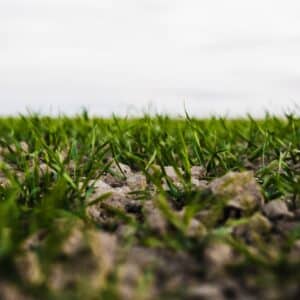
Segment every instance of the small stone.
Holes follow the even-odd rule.
[[[119,211],[126,212],[126,209],[130,200],[124,196],[114,193],[108,198],[101,202],[94,205],[88,206],[86,210],[88,215],[96,222],[103,225],[112,226],[117,225],[121,220],[115,217],[115,215],[111,212],[114,210]]]
[[[126,179],[131,176],[133,175],[131,168],[127,165],[121,163],[115,164],[117,163],[113,162],[110,167],[108,171],[102,176],[101,175],[101,180],[102,180],[106,183],[112,187],[120,187],[126,184]]]
[[[195,218],[202,223],[205,227],[210,228],[214,227],[217,223],[223,216],[223,214],[222,212],[214,211],[210,209],[204,209],[200,211],[195,215]]]
[[[158,252],[153,249],[141,247],[142,246],[134,246],[128,250],[125,261],[118,269],[118,278],[119,284],[118,288],[120,295],[120,299],[128,300],[135,299],[146,299],[158,299],[154,295],[154,285],[152,280],[148,281],[146,287],[144,286],[147,292],[139,291],[139,287],[144,278],[145,274],[145,270],[152,270],[153,273],[160,266],[162,259]],[[163,267],[165,270],[165,265]]]
[[[136,299],[136,292],[138,285],[139,281],[143,275],[142,271],[138,265],[130,263],[126,263],[119,268],[118,277],[119,282],[118,291],[121,297],[121,299],[127,300]]]
[[[109,227],[113,227],[120,224],[121,220],[116,218],[112,211],[112,210],[116,210],[121,211],[125,213],[127,212],[127,208],[132,206],[132,199],[128,197],[128,193],[130,192],[130,188],[128,186],[124,186],[116,188],[114,188],[109,185],[102,180],[98,180],[94,186],[94,192],[86,201],[91,204],[86,207],[86,212],[94,221],[98,223]],[[97,199],[106,194],[107,194],[106,198],[101,199],[101,201],[97,202]],[[92,201],[96,201],[96,203],[91,205]]]
[[[151,229],[158,232],[158,233],[162,234],[166,233],[167,227],[167,222],[166,220],[159,209],[154,205],[153,201],[146,201],[143,208],[143,212],[145,216],[147,222]]]
[[[196,188],[200,190],[203,190],[208,188],[208,182],[205,180],[200,180],[196,178],[192,177],[191,180],[192,185]]]
[[[69,234],[62,244],[61,249],[62,253],[66,255],[67,256],[74,256],[79,253],[80,253],[80,251],[84,249],[85,246],[84,243],[83,231],[76,227],[74,227]]]
[[[26,300],[33,299],[28,297],[17,288],[18,287],[10,283],[0,281],[0,299],[3,300]]]
[[[127,196],[127,194],[131,192],[131,191],[130,187],[129,187],[125,185],[126,186],[117,187],[113,189],[113,193],[123,196]]]
[[[241,224],[234,226],[233,232],[235,236],[246,239],[247,240],[255,241],[256,239],[261,237],[261,235],[267,234],[271,231],[272,227],[272,223],[264,216],[260,213],[258,212],[249,218],[249,219],[247,223]]]
[[[263,207],[263,211],[265,215],[269,218],[273,220],[286,217],[292,217],[293,215],[288,209],[287,205],[284,201],[279,199],[280,200],[273,200],[269,202]]]
[[[190,300],[222,300],[225,298],[224,297],[221,290],[217,285],[206,283],[202,284],[198,285],[200,286],[189,287],[187,294],[187,299]]]
[[[127,165],[119,162],[118,164],[114,162],[110,167],[110,171],[114,174],[112,175],[116,175],[120,177],[126,176],[124,177],[126,177],[133,173],[132,172],[131,167]]]
[[[258,184],[255,179],[253,172],[249,171],[244,172],[230,172],[223,176],[212,181],[209,186],[213,193],[217,196],[222,198],[227,201],[226,204],[227,207],[233,207],[247,213],[250,213],[262,207],[264,200],[262,195],[260,186]]]
[[[182,185],[180,178],[176,172],[174,168],[175,167],[170,166],[166,166],[165,165],[164,170],[168,178],[172,183],[173,184],[177,187],[181,187]],[[163,178],[163,185],[162,185],[164,190],[169,190],[169,187],[165,178]],[[179,173],[183,175],[183,171],[180,167],[179,169]]]
[[[108,274],[112,271],[116,257],[116,238],[112,235],[96,230],[89,229],[83,232],[84,228],[82,228],[82,233],[79,234],[80,228],[76,228],[75,231],[73,229],[67,238],[67,248],[65,242],[62,246],[57,259],[54,259],[49,273],[47,277],[47,283],[49,288],[54,291],[65,291],[73,288],[84,282],[86,285],[88,291],[95,291],[105,285]],[[65,257],[67,254],[67,259],[60,259],[62,253]],[[72,245],[75,248],[72,250]]]
[[[206,175],[206,171],[204,167],[200,166],[192,166],[191,169],[191,174],[192,178],[197,179],[201,179]]]
[[[232,262],[234,258],[233,252],[232,248],[228,245],[224,243],[216,241],[208,245],[204,252],[205,261],[207,265],[207,267],[211,275],[215,275],[224,271],[224,268]]]
[[[41,176],[43,176],[52,172],[52,170],[49,166],[49,165],[45,163],[41,163],[38,167],[40,177]]]
[[[23,152],[28,153],[29,152],[29,148],[28,144],[24,141],[21,141],[20,143],[20,147]]]
[[[103,280],[114,267],[117,255],[117,241],[116,236],[105,232],[93,230],[87,231],[87,236],[88,242],[93,254],[97,259],[98,267],[100,274],[100,276]]]
[[[32,251],[27,251],[16,257],[15,261],[17,269],[21,277],[25,283],[28,283],[33,285],[37,285],[42,283],[44,279],[44,278],[39,261],[38,257],[36,253]]]
[[[45,236],[45,231],[41,230],[30,236],[21,244],[20,250],[20,254],[16,256],[15,261],[16,268],[20,276],[25,283],[36,285],[40,284],[44,281],[44,277],[38,256],[35,250],[36,248],[40,247],[42,243]]]
[[[47,234],[47,231],[45,230],[40,230],[38,231],[27,238],[23,243],[21,247],[22,251],[28,251],[33,250],[40,246],[43,242],[43,241]]]
[[[165,166],[164,169],[165,172],[168,177],[173,180],[176,181],[178,180],[178,175],[175,170],[173,166]],[[179,171],[182,175],[183,174],[183,170],[180,168],[179,167]]]
[[[112,192],[113,190],[113,188],[108,184],[102,180],[96,180],[98,181],[94,182],[89,183],[92,184],[94,190],[93,197],[88,200],[92,201],[100,196],[105,193]]]
[[[146,178],[143,174],[139,173],[137,173],[132,175],[131,175],[127,177],[126,182],[129,187],[132,191],[141,190],[145,189],[147,186],[147,182]]]
[[[293,211],[294,215],[294,217],[298,220],[300,220],[300,209],[297,209]]]
[[[290,231],[298,230],[296,229],[300,228],[300,221],[288,220],[284,219],[280,219],[276,221],[276,228],[282,235],[287,236],[292,232]]]
[[[291,263],[296,263],[294,264],[300,263],[300,239],[296,241],[295,241],[293,245],[289,254],[288,258]]]
[[[24,153],[28,153],[29,149],[29,148],[28,144],[24,141],[21,141],[17,147],[15,144],[10,145],[9,148],[14,152],[15,152],[19,149]],[[3,148],[3,153],[6,154],[10,152],[8,148]]]
[[[262,234],[270,232],[272,228],[272,225],[268,219],[264,217],[261,213],[257,213],[250,218],[250,223],[251,229]]]
[[[186,235],[189,237],[203,237],[206,235],[207,231],[205,227],[201,222],[196,219],[192,218],[194,219],[191,219],[187,228]]]
[[[8,187],[10,183],[9,179],[7,179],[5,175],[1,172],[0,173],[0,186],[4,188]]]
[[[93,202],[94,201],[100,197],[105,194],[111,193],[111,195],[104,201],[114,201],[114,199],[118,198],[125,198],[126,196],[130,191],[129,187],[125,186],[119,187],[115,187],[115,188],[111,186],[102,180],[97,180],[95,183],[91,182],[92,187],[93,185],[93,190],[94,190],[91,196],[87,199],[87,203]]]

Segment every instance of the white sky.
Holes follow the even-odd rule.
[[[158,112],[183,113],[185,105],[190,113],[203,117],[212,112],[233,115],[249,112],[260,116],[266,109],[275,113],[300,104],[300,1],[286,0],[118,0],[0,0],[0,114],[23,112],[28,108],[35,111],[73,113],[85,106],[93,113],[108,115],[112,113],[135,113],[147,108],[150,102]]]

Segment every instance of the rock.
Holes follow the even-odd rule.
[[[194,187],[201,189],[203,189],[207,188],[207,181],[201,179],[205,176],[206,172],[205,169],[201,166],[194,166],[192,167],[191,168],[191,182]],[[182,186],[182,181],[180,177],[176,172],[173,166],[166,166],[165,165],[164,170],[168,178],[176,187],[181,188]],[[152,165],[149,171],[150,174],[153,175],[156,173],[160,173],[160,167],[156,165]],[[165,178],[163,178],[162,185],[164,190],[168,191],[169,187]],[[184,172],[182,168],[178,168],[180,174],[184,176]]]
[[[297,210],[293,210],[294,217],[298,220],[300,220],[300,209],[295,209]]]
[[[41,284],[43,282],[44,278],[38,258],[37,254],[32,251],[28,251],[16,257],[15,262],[18,272],[20,275],[23,281],[28,284],[37,285]]]
[[[264,214],[270,219],[274,220],[276,219],[283,218],[287,217],[288,218],[293,216],[293,214],[289,211],[286,203],[282,200],[273,200],[264,205],[263,210]]]
[[[94,205],[88,206],[86,210],[87,214],[96,222],[103,225],[110,226],[108,227],[117,225],[120,221],[113,212],[114,211],[119,211],[123,213],[126,213],[127,209],[128,206],[131,201],[124,196],[116,194],[112,194],[109,198],[104,201],[101,202]]]
[[[298,240],[296,240],[291,248],[290,252],[288,256],[288,258],[289,262],[295,264],[299,264],[300,262],[300,239]]]
[[[74,256],[84,250],[85,246],[84,239],[84,235],[82,230],[83,224],[79,224],[81,225],[76,227],[75,225],[71,230],[71,231],[63,242],[61,246],[61,253],[65,255],[66,256]]]
[[[100,196],[106,193],[114,191],[113,190],[113,188],[108,184],[104,181],[102,180],[98,180],[95,182],[90,182],[90,185],[92,185],[94,190],[93,194],[88,200],[88,202],[94,201],[96,199]]]
[[[200,180],[196,178],[192,177],[191,180],[192,185],[196,188],[200,190],[204,190],[208,188],[209,186],[207,181],[205,180]]]
[[[124,196],[128,196],[126,195],[131,192],[131,190],[128,186],[124,185],[124,186],[114,188],[113,190],[113,194],[114,193]]]
[[[137,174],[132,174],[127,177],[126,182],[126,183],[128,186],[132,191],[143,190],[147,187],[147,182],[146,178],[143,174],[139,173],[135,173]]]
[[[32,299],[27,296],[17,288],[18,287],[10,283],[0,281],[0,299],[3,300],[28,300]]]
[[[260,187],[256,181],[253,172],[249,171],[239,173],[237,172],[230,172],[223,176],[212,181],[209,186],[215,196],[223,198],[226,202],[226,206],[235,208],[240,210],[247,214],[251,213],[260,208],[261,208],[264,202]]]
[[[18,272],[25,283],[34,285],[38,285],[42,283],[44,280],[44,276],[42,272],[40,264],[37,256],[35,252],[30,251],[22,254],[16,257],[15,262]]]
[[[204,167],[200,166],[192,166],[191,169],[191,174],[192,178],[197,179],[198,179],[198,180],[203,178],[206,174],[206,169]]]
[[[248,224],[249,225],[249,229],[258,233],[262,234],[266,234],[270,232],[272,228],[272,223],[260,213],[258,212],[251,216],[251,217]]]
[[[53,262],[47,278],[48,278],[47,284],[50,289],[54,291],[65,291],[73,288],[79,286],[84,283],[88,292],[96,292],[97,290],[105,285],[107,277],[113,268],[116,257],[116,238],[112,235],[103,232],[90,229],[81,232],[80,226],[72,229],[66,240],[61,247],[57,257]]]
[[[164,170],[168,178],[171,182],[174,185],[178,188],[182,188],[182,181],[180,177],[176,172],[173,166],[166,166],[165,165]],[[163,178],[162,185],[163,189],[166,191],[170,190],[169,189],[169,185],[167,183],[167,182],[166,178]],[[180,168],[178,168],[180,174],[183,175],[184,175],[184,173],[182,169]]]
[[[145,275],[142,268],[139,265],[131,263],[125,263],[119,268],[118,277],[119,282],[118,287],[118,292],[120,299],[127,300],[137,299],[138,300],[146,300],[155,299],[153,296],[153,287],[147,285],[146,290],[140,290],[139,287],[144,280],[145,282]]]
[[[84,228],[84,223],[79,221],[73,222],[62,220],[58,220],[56,226],[57,232],[54,234],[60,234],[65,237],[62,243],[58,247],[56,256],[54,256],[49,273],[43,274],[37,254],[35,249],[39,247],[41,251],[49,246],[42,241],[39,234],[34,235],[25,241],[20,253],[15,260],[16,267],[25,284],[39,285],[45,282],[52,291],[64,291],[85,282],[90,289],[98,289],[104,284],[107,276],[113,268],[116,255],[116,238],[109,234],[99,231]]]
[[[127,165],[119,162],[118,164],[114,162],[110,167],[110,171],[115,175],[122,177],[124,176],[126,177],[133,173],[131,169],[130,166]]]
[[[206,235],[207,231],[205,227],[201,222],[194,218],[192,219],[191,219],[189,223],[186,231],[186,235],[189,237],[203,237]]]
[[[256,300],[250,296],[245,290],[242,290],[242,287],[239,281],[234,280],[228,276],[224,277],[226,278],[221,279],[218,283],[219,286],[222,290],[223,295],[225,298],[226,299],[235,299],[252,300]]]
[[[124,187],[114,188],[102,180],[98,180],[94,183],[90,182],[93,187],[93,192],[91,196],[87,199],[87,203],[90,203],[96,200],[105,194],[108,194],[106,199],[103,200],[111,202],[119,202],[122,200],[119,198],[126,198],[127,193],[131,190],[127,187]]]
[[[98,278],[103,282],[108,274],[113,270],[116,261],[117,255],[117,240],[115,236],[111,234],[99,231],[89,230],[87,233],[88,242],[93,254],[97,258],[98,268],[100,273]]]
[[[164,170],[166,174],[171,180],[176,181],[178,180],[178,175],[175,170],[173,166],[166,166],[165,165]],[[179,171],[182,175],[183,174],[183,170],[180,168],[179,167]]]
[[[188,284],[191,280],[192,275],[195,275],[197,270],[197,263],[189,256],[181,252],[168,251],[165,249],[156,249],[135,246],[128,250],[128,253],[123,265],[120,266],[118,276],[122,293],[121,299],[160,299],[160,296],[165,294],[172,293],[177,290],[182,290],[182,287]],[[143,283],[144,290],[148,292],[141,295],[136,293],[141,285]],[[144,277],[149,272],[151,272],[151,277]],[[147,284],[146,289],[144,285]]]
[[[130,195],[131,189],[127,185],[118,187],[112,187],[106,183],[102,180],[98,180],[94,186],[94,193],[87,199],[87,203],[91,203],[96,200],[103,195],[107,193],[107,197],[96,203],[87,206],[86,212],[92,219],[100,224],[110,226],[114,226],[121,221],[117,219],[113,212],[115,210],[124,213],[130,213],[137,214],[141,212],[141,204],[137,201]]]
[[[254,242],[258,239],[259,239],[270,232],[272,228],[272,223],[265,217],[259,212],[258,212],[249,218],[248,222],[234,226],[233,233],[236,237],[242,238],[248,241]]]
[[[115,218],[109,213],[107,208],[110,207],[110,208],[120,210],[124,212],[126,211],[126,206],[131,203],[131,199],[126,196],[130,191],[129,187],[125,186],[114,188],[109,185],[102,180],[98,180],[94,186],[94,193],[86,200],[87,204],[91,203],[99,198],[105,194],[107,194],[107,198],[106,198],[99,202],[92,205],[88,205],[86,210],[88,215],[95,221],[101,223],[107,223],[105,222],[113,223]]]
[[[220,241],[212,241],[207,247],[204,252],[204,259],[208,269],[209,274],[213,276],[214,276],[220,273],[222,274],[224,271],[225,267],[233,262],[234,257],[232,248],[228,245]]]
[[[10,181],[0,170],[0,187],[5,188],[9,186],[10,185]]]
[[[120,187],[124,185],[125,183],[125,178],[121,177],[118,177],[113,175],[109,173],[104,174],[106,175],[101,176],[101,180],[110,186],[114,188],[116,187]]]
[[[143,208],[143,212],[145,216],[146,221],[151,229],[161,234],[165,234],[167,230],[167,222],[166,220],[159,209],[157,208],[152,200],[150,200],[145,202]]]
[[[45,280],[37,253],[35,250],[41,246],[44,235],[44,231],[39,231],[26,239],[22,244],[20,248],[20,254],[16,256],[15,261],[16,268],[19,274],[23,281],[27,284],[38,285],[40,284]]]
[[[154,286],[154,282],[148,283],[146,288],[147,294],[143,293],[142,295],[138,292],[138,288],[145,278],[145,270],[149,270],[154,271],[157,266],[161,263],[161,258],[155,250],[147,248],[135,246],[128,251],[127,256],[123,264],[119,267],[118,272],[118,278],[119,284],[118,288],[120,296],[120,299],[128,300],[135,299],[157,299],[154,296],[155,290]]]
[[[20,150],[23,154],[27,154],[29,152],[29,148],[28,144],[24,141],[20,141],[19,144],[20,145],[12,144],[6,147],[1,147],[0,150],[0,154],[4,156],[5,156],[11,152],[11,151],[15,153],[16,152]]]
[[[201,222],[206,228],[210,229],[214,227],[218,222],[219,220],[223,218],[223,212],[218,210],[210,209],[203,209],[196,214],[194,218]]]
[[[191,176],[192,178],[200,180],[201,179],[206,175],[206,169],[201,166],[192,166],[190,172],[191,172]],[[165,166],[164,169],[166,173],[166,174],[172,181],[177,182],[179,179],[175,169],[173,166]],[[182,168],[178,168],[179,171],[181,175],[184,175],[184,172]]]
[[[108,171],[102,176],[101,175],[101,180],[102,180],[106,183],[112,187],[120,187],[126,184],[126,179],[129,177],[133,175],[131,168],[127,165],[121,163],[115,164],[117,163],[113,162],[110,167]]]
[[[119,284],[118,287],[118,293],[121,299],[127,300],[135,299],[137,295],[135,295],[138,284],[139,279],[142,277],[142,273],[140,269],[137,265],[131,264],[124,264],[119,268],[118,277]]]
[[[18,147],[14,144],[10,145],[10,147],[14,153],[15,152],[18,151],[16,150],[20,148],[21,152],[26,153],[28,153],[29,149],[29,148],[28,144],[24,141],[22,141],[19,143],[19,147]]]
[[[21,250],[24,251],[29,251],[34,250],[39,247],[40,247],[43,242],[44,239],[47,235],[47,231],[45,230],[40,230],[30,236],[25,240],[21,246]]]
[[[40,163],[40,165],[38,167],[39,175],[42,176],[43,176],[50,173],[55,173],[49,166],[48,164],[44,163]]]
[[[29,151],[29,147],[27,143],[28,142],[22,141],[20,143],[20,147],[23,152],[28,153]]]
[[[187,299],[190,300],[220,300],[225,299],[220,288],[217,284],[213,284],[205,283],[197,286],[190,287],[188,290],[187,295]]]
[[[298,230],[296,229],[300,228],[300,221],[298,220],[295,221],[293,220],[280,219],[276,221],[275,226],[278,232],[285,236],[287,236],[292,232],[290,231]]]

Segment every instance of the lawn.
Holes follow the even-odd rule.
[[[243,119],[212,118],[199,120],[187,116],[177,119],[164,116],[145,116],[138,119],[113,117],[109,119],[92,118],[86,112],[76,117],[43,117],[34,115],[0,119],[0,299],[8,300],[13,299],[129,299],[298,299],[300,291],[300,118],[290,113],[281,118],[268,115],[258,120],[249,116]]]

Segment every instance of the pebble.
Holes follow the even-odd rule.
[[[273,220],[286,217],[292,217],[293,215],[289,210],[287,205],[284,201],[279,199],[280,200],[273,200],[269,202],[263,207],[263,211],[264,213],[268,218]]]
[[[230,172],[223,176],[215,179],[211,182],[209,186],[213,193],[217,196],[227,200],[227,206],[236,208],[247,213],[250,213],[255,211],[262,207],[264,201],[259,184],[255,181],[254,173],[250,171],[243,172]]]

